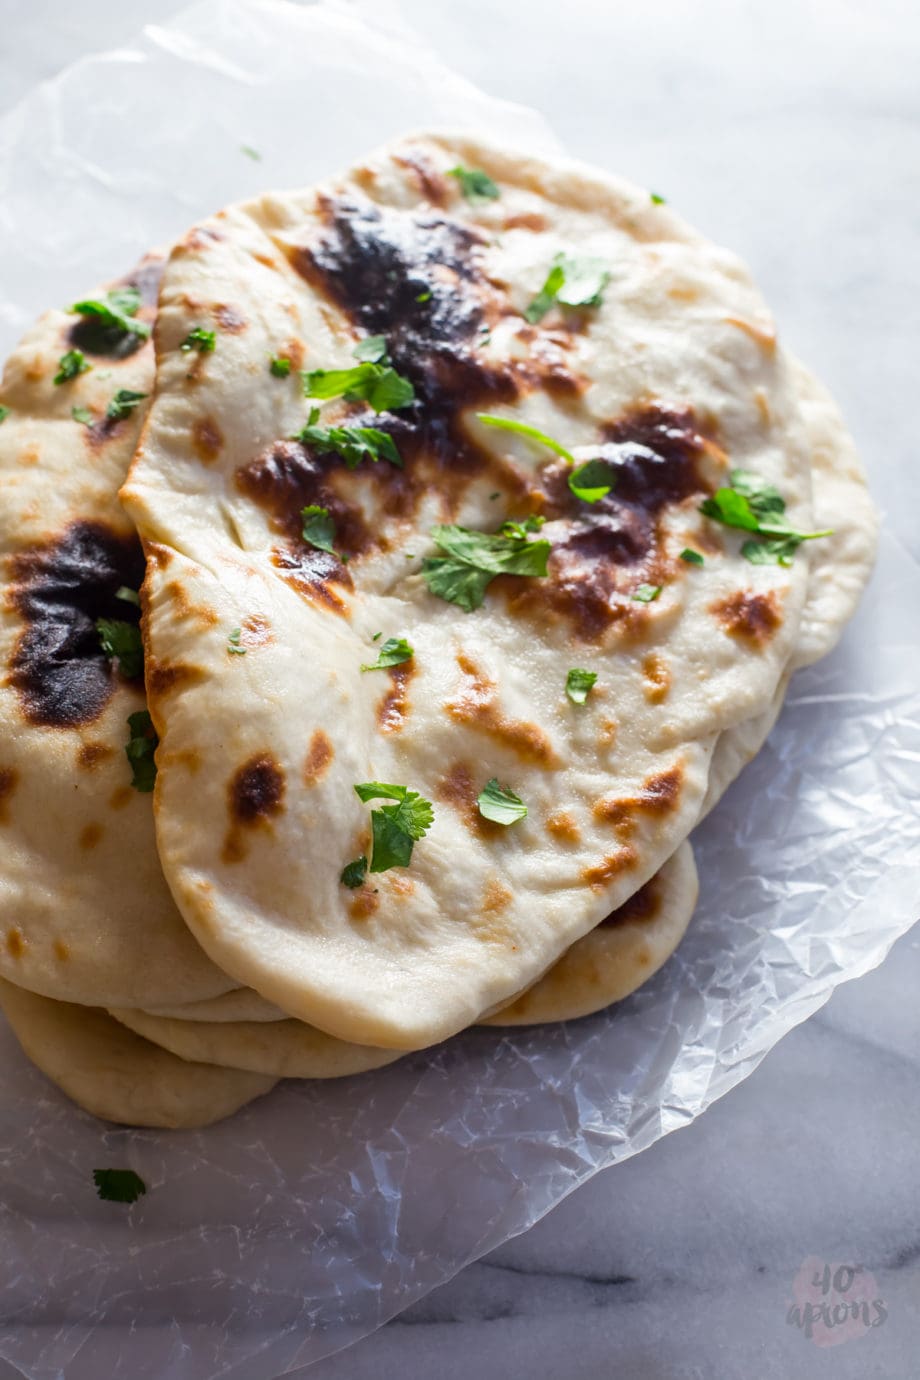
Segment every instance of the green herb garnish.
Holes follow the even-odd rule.
[[[275,377],[282,378],[288,377],[291,371],[291,361],[288,357],[280,356],[271,356],[269,366],[270,373]]]
[[[539,293],[534,297],[524,312],[525,319],[532,324],[539,322],[556,303],[577,308],[600,306],[604,289],[609,279],[609,271],[601,260],[590,258],[576,259],[560,253],[555,256],[552,266]]]
[[[431,290],[426,290],[416,296],[415,301],[418,303],[423,303],[429,301],[432,296]]]
[[[477,798],[477,806],[480,814],[486,819],[505,826],[509,826],[526,817],[529,809],[513,791],[501,788],[496,778],[491,778]]]
[[[384,335],[366,337],[359,341],[352,352],[354,357],[362,362],[381,363],[387,360],[387,344]]]
[[[337,426],[326,428],[316,425],[320,409],[312,408],[310,414],[308,424],[292,438],[315,449],[320,453],[336,453],[343,459],[349,469],[355,469],[365,458],[375,462],[382,458],[401,468],[402,461],[392,437],[387,433],[376,428],[344,426]]]
[[[470,169],[458,165],[448,171],[448,175],[453,177],[458,181],[463,196],[472,203],[500,198],[500,189],[493,179],[481,169]]]
[[[741,554],[753,564],[791,565],[798,546],[804,541],[832,535],[832,529],[804,533],[792,528],[785,517],[786,503],[776,488],[752,472],[736,468],[730,473],[731,486],[722,487],[700,505],[700,511],[705,515],[728,526],[754,533],[768,541],[749,540],[742,545]]]
[[[61,356],[58,362],[58,371],[53,380],[54,385],[60,385],[71,380],[83,373],[88,371],[92,366],[87,362],[83,352],[78,349],[71,349]]]
[[[546,576],[550,545],[548,540],[529,541],[526,524],[506,524],[498,533],[484,533],[453,525],[441,525],[432,529],[432,539],[445,555],[423,558],[422,573],[430,592],[471,612],[482,605],[486,588],[498,574],[540,577]]]
[[[308,505],[301,510],[303,539],[317,549],[336,555],[333,544],[335,537],[335,524],[327,508],[316,505]]]
[[[135,679],[143,673],[143,646],[140,629],[137,624],[120,620],[99,618],[96,622],[96,628],[102,649],[108,659],[117,660],[120,673],[128,679]]]
[[[662,588],[661,586],[655,586],[645,583],[641,583],[633,593],[631,597],[634,601],[649,603],[655,601],[660,595]]]
[[[378,782],[355,784],[354,791],[363,802],[381,798],[396,801],[396,804],[381,806],[371,812],[373,847],[369,869],[371,873],[381,872],[397,866],[408,866],[415,842],[424,837],[432,823],[434,815],[432,804],[418,793],[403,786]]]
[[[11,409],[6,405],[0,404],[0,424],[5,421],[10,414]]]
[[[94,419],[93,415],[89,409],[85,407],[72,407],[71,412],[72,419],[83,425],[88,427],[93,425]]]
[[[586,702],[587,696],[597,680],[597,673],[577,668],[573,668],[568,671],[566,680],[565,691],[568,697],[574,704],[582,705]]]
[[[351,369],[331,370],[319,370],[302,373],[304,395],[312,399],[323,401],[342,396],[347,401],[366,401],[375,412],[393,411],[407,406],[416,399],[413,385],[390,366],[364,361]]]
[[[650,192],[650,199],[652,204],[659,205],[666,204],[666,198],[654,192]]]
[[[153,791],[157,771],[154,755],[159,740],[153,726],[151,716],[147,710],[141,710],[130,715],[127,721],[130,735],[125,751],[133,772],[131,785],[139,791],[145,793]]]
[[[259,162],[262,160],[262,156],[260,152],[252,146],[244,144],[240,145],[240,151],[251,160]]]
[[[615,487],[616,475],[609,463],[601,459],[592,459],[574,468],[568,479],[570,490],[580,500],[591,503],[599,501]],[[487,425],[519,434],[546,447],[574,466],[574,457],[568,449],[548,435],[529,425],[512,419],[491,414],[477,413],[477,419]]]
[[[127,586],[120,586],[116,591],[115,597],[139,607],[141,603],[139,592],[134,590]]]
[[[686,563],[698,566],[703,566],[705,562],[703,555],[695,550],[690,548],[684,548],[680,553],[679,558]]]
[[[574,463],[572,453],[558,442],[536,428],[513,419],[485,413],[476,413],[477,420],[486,425],[522,435],[547,447],[562,458]]]
[[[70,308],[71,312],[94,318],[103,329],[115,330],[124,335],[133,334],[145,339],[151,335],[151,325],[135,319],[141,302],[139,291],[133,287],[125,287],[112,290],[106,294],[105,300],[91,299],[76,303]]]
[[[354,889],[363,885],[367,874],[368,864],[366,856],[362,856],[347,865],[343,870],[340,876],[340,882],[347,887]]]
[[[216,345],[216,331],[195,326],[188,334],[179,349],[184,352],[196,351],[201,354],[213,352]]]
[[[236,627],[228,634],[227,647],[228,653],[238,655],[246,655],[246,649],[240,645],[242,632],[241,627]]]
[[[380,646],[378,658],[374,663],[362,664],[360,670],[364,672],[380,669],[384,669],[401,664],[411,659],[414,654],[414,649],[405,638],[390,638]]]
[[[126,389],[122,389],[117,391],[107,408],[106,413],[107,418],[114,420],[121,420],[129,416],[140,401],[146,398],[148,394]]]
[[[109,1168],[93,1170],[93,1179],[99,1198],[105,1201],[132,1204],[147,1192],[145,1183],[133,1170],[115,1169]]]

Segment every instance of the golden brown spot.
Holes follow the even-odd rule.
[[[446,711],[455,722],[466,724],[488,734],[523,760],[549,768],[559,767],[558,758],[546,734],[535,724],[506,717],[499,707],[495,683],[472,660],[465,652],[457,654],[457,662],[466,680],[457,699],[446,704]]]
[[[228,784],[228,805],[231,823],[225,839],[222,857],[225,863],[241,861],[246,852],[242,829],[270,828],[270,820],[284,809],[285,779],[283,769],[270,753],[264,752],[253,756],[236,771]]]
[[[241,641],[244,646],[251,647],[266,645],[274,641],[270,620],[262,615],[251,615],[243,619]]]
[[[114,748],[103,742],[89,742],[81,745],[77,754],[78,766],[85,770],[92,771],[114,756]]]
[[[146,541],[144,545],[145,558],[159,569],[165,569],[174,557],[171,549],[158,543]]]
[[[280,267],[278,261],[271,256],[261,252],[253,252],[253,258],[264,266],[277,271]]]
[[[772,418],[767,397],[764,389],[756,388],[754,395],[754,399],[762,425],[767,430],[772,424]]]
[[[667,295],[673,300],[690,303],[695,302],[699,296],[699,289],[694,285],[686,284],[673,287],[669,289]]]
[[[300,370],[303,366],[305,358],[305,350],[302,342],[299,338],[293,337],[286,342],[278,352],[279,356],[290,360],[292,370]]]
[[[480,815],[477,804],[477,800],[482,784],[477,785],[469,768],[464,762],[455,762],[440,779],[435,788],[436,798],[452,806],[462,817],[469,828],[483,837],[499,837],[503,831],[504,826],[485,819]]]
[[[81,830],[78,841],[80,848],[86,851],[90,851],[96,847],[102,839],[103,833],[103,827],[99,824],[94,822],[87,825]]]
[[[642,670],[646,683],[644,687],[645,698],[651,703],[656,704],[662,703],[667,697],[670,689],[671,679],[670,671],[664,656],[657,652],[649,652],[642,662]]]
[[[170,750],[162,754],[162,767],[173,766],[182,767],[191,772],[197,772],[202,764],[201,754],[195,749]]]
[[[176,617],[184,619],[193,619],[203,628],[213,627],[220,621],[218,613],[212,608],[206,605],[194,605],[189,597],[188,590],[181,580],[170,580],[165,587],[165,592],[173,604],[173,612]]]
[[[636,865],[638,858],[636,851],[630,846],[625,846],[615,853],[604,858],[601,863],[583,870],[582,876],[585,883],[596,889],[602,889],[623,872]]]
[[[207,248],[214,242],[222,241],[226,236],[210,227],[196,226],[189,231],[178,247],[194,252]]]
[[[70,955],[70,949],[61,939],[55,939],[53,943],[53,951],[56,958],[63,963],[69,959]]]
[[[40,460],[40,453],[37,446],[31,445],[23,448],[19,453],[18,462],[22,467],[33,467],[39,464]]]
[[[109,800],[110,808],[117,810],[124,808],[132,800],[134,793],[134,788],[130,786],[120,786],[114,790]]]
[[[710,612],[714,613],[721,623],[726,634],[739,639],[758,649],[765,646],[783,623],[775,591],[771,591],[766,594],[758,594],[751,591],[740,591],[710,606]]]
[[[604,927],[611,927],[629,922],[642,923],[650,921],[659,913],[661,905],[660,884],[659,874],[656,874],[620,906],[599,923]]]
[[[14,926],[7,931],[6,944],[10,956],[17,959],[22,957],[25,950],[26,945],[23,934],[19,928]]]
[[[434,204],[442,206],[448,197],[448,185],[445,178],[421,152],[410,152],[394,156],[394,161],[411,173],[421,195]]]
[[[766,352],[771,355],[775,352],[777,344],[777,337],[775,327],[771,321],[763,321],[757,322],[734,316],[725,317],[726,324],[732,325],[746,334]]]
[[[203,677],[202,669],[182,663],[161,663],[149,657],[146,669],[146,674],[148,695],[152,698],[165,696],[178,688],[199,682]]]
[[[400,665],[387,668],[386,672],[390,679],[391,686],[377,707],[377,719],[382,733],[398,732],[403,727],[408,715],[409,704],[408,687],[415,670],[414,661],[411,660]]]
[[[546,819],[546,829],[554,837],[565,843],[577,843],[581,837],[579,828],[573,816],[565,810],[559,810]]]
[[[486,885],[481,904],[482,910],[486,915],[496,915],[507,909],[513,898],[513,893],[499,882],[497,878],[490,878]]]
[[[599,726],[598,733],[598,741],[601,746],[609,749],[615,744],[617,735],[618,726],[616,720],[608,718],[603,720]]]
[[[17,771],[12,768],[0,768],[0,824],[5,824],[9,822],[9,802],[18,783],[19,776]]]
[[[665,815],[676,809],[680,802],[683,777],[683,766],[679,763],[673,767],[647,779],[642,789],[636,796],[625,798],[601,799],[593,805],[593,814],[597,820],[610,823],[627,838],[633,832],[632,817],[637,813],[656,815]]]
[[[415,885],[413,881],[409,876],[394,871],[386,875],[386,880],[388,888],[391,893],[406,897],[412,895],[415,889]]]
[[[210,417],[197,419],[192,430],[193,447],[200,460],[206,464],[212,463],[218,458],[224,439],[216,422]]]
[[[530,230],[538,233],[545,230],[547,223],[545,217],[537,212],[519,212],[507,215],[503,222],[503,230],[508,230],[520,228]]]
[[[222,329],[230,334],[238,334],[245,330],[248,324],[245,317],[233,306],[226,304],[220,304],[215,309],[215,316]]]
[[[349,900],[349,910],[353,919],[360,920],[369,918],[379,907],[379,895],[371,889],[365,887],[356,891]]]
[[[334,753],[332,744],[328,737],[321,729],[317,729],[312,735],[304,765],[304,782],[308,787],[316,784],[325,774],[333,759]]]

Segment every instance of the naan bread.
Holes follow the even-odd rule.
[[[698,502],[741,466],[778,487],[794,525],[811,529],[808,449],[789,370],[745,269],[635,189],[567,166],[550,167],[464,143],[428,139],[384,153],[320,192],[267,197],[196,228],[173,252],[163,280],[158,331],[158,392],[124,498],[148,547],[145,619],[151,711],[161,738],[155,807],[161,863],[189,926],[218,964],[285,1010],[346,1041],[404,1049],[435,1042],[516,994],[658,870],[699,816],[717,734],[767,709],[794,649],[809,569],[806,547],[790,567],[751,565],[739,556],[743,536],[700,517]],[[287,438],[307,420],[297,381],[271,378],[267,360],[280,353],[309,368],[347,367],[362,334],[385,334],[394,365],[416,385],[417,406],[381,419],[352,404],[327,405],[322,422],[387,426],[401,449],[404,471],[382,461],[355,469]],[[488,531],[540,510],[553,549],[547,579],[501,577],[471,615],[432,595],[418,569],[437,521]],[[406,868],[382,873],[353,893],[338,882],[342,866],[368,848],[368,813],[352,786],[374,780],[405,784],[435,803],[435,823]],[[617,490],[590,509],[570,497],[564,464],[539,447],[476,422],[474,411],[500,412],[592,454],[603,441],[621,466]],[[612,272],[600,307],[528,325],[520,315],[559,251],[602,258]],[[527,802],[529,817],[505,831],[479,819],[474,797],[493,775]],[[408,671],[360,675],[376,632],[409,638],[416,651]],[[329,507],[348,566],[299,538],[301,506]],[[501,187],[500,199],[472,207],[445,173],[458,162],[483,168]],[[588,705],[571,706],[563,691],[568,666],[599,670]],[[190,362],[179,347],[196,328],[217,332],[216,349]],[[706,552],[705,568],[687,567],[677,556],[686,544]],[[653,604],[630,597],[650,581],[664,588]],[[239,627],[246,656],[229,655],[228,636]]]
[[[272,1089],[276,1080],[263,1075],[183,1060],[136,1036],[101,1010],[47,999],[0,979],[0,1005],[25,1053],[47,1077],[83,1109],[102,1119],[126,1125],[184,1129],[205,1126],[227,1117],[248,1102]]]
[[[194,941],[171,900],[156,854],[150,795],[133,790],[126,752],[129,715],[146,707],[142,680],[125,680],[105,657],[94,623],[99,617],[136,622],[138,609],[115,595],[121,585],[137,590],[145,572],[140,543],[117,498],[147,405],[144,399],[121,421],[105,415],[117,391],[152,392],[154,360],[151,342],[102,332],[92,319],[52,310],[28,333],[5,365],[0,400],[9,411],[0,425],[0,570],[4,588],[0,619],[0,976],[46,996],[94,1005],[205,999],[238,985],[214,966]],[[119,285],[135,285],[144,299],[137,319],[151,323],[162,260],[152,255]],[[91,370],[55,386],[60,357],[78,347]],[[85,409],[85,423],[73,418],[72,409]]]

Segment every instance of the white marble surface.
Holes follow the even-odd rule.
[[[497,1380],[643,1380],[850,1377],[913,1380],[920,1372],[920,949],[916,932],[900,941],[880,970],[839,990],[825,1009],[784,1041],[749,1080],[690,1127],[581,1188],[534,1229],[467,1270],[371,1338],[310,1370],[311,1380],[368,1380],[379,1377]],[[917,81],[920,22],[911,6],[890,2],[660,3],[644,7],[576,0],[468,0],[464,5],[405,0],[403,11],[458,69],[482,85],[542,108],[571,150],[660,188],[699,226],[746,254],[792,341],[839,393],[870,463],[882,446],[898,460],[902,485],[880,496],[901,539],[919,555],[920,478],[912,407],[920,349],[920,92]],[[142,22],[180,8],[173,1],[89,0],[69,8],[48,0],[0,0],[0,111],[79,53],[120,42]],[[808,1257],[863,1265],[875,1278],[888,1318],[859,1338],[822,1348],[786,1322],[794,1276]],[[620,101],[617,76],[627,65],[648,74],[644,98]],[[239,1380],[272,1380],[255,1368]]]

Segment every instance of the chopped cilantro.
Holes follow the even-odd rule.
[[[385,337],[381,335],[366,337],[359,341],[352,352],[354,357],[362,362],[381,363],[387,360],[387,346]]]
[[[134,590],[127,586],[120,586],[116,591],[115,597],[139,607],[141,602],[139,592]]]
[[[429,301],[432,296],[431,290],[426,290],[416,296],[415,301],[418,303],[423,303]]]
[[[123,335],[134,334],[145,340],[151,333],[150,325],[135,319],[140,305],[140,294],[136,288],[130,286],[113,290],[107,293],[105,300],[91,299],[75,303],[70,310],[75,313],[94,318],[103,329],[116,331]]]
[[[107,418],[114,420],[121,420],[129,416],[140,401],[146,398],[148,394],[126,389],[119,389],[108,405],[106,412]]]
[[[83,352],[78,349],[71,349],[61,356],[58,362],[58,371],[53,380],[54,385],[59,385],[69,381],[93,367],[86,360]]]
[[[320,453],[336,453],[343,459],[349,469],[354,469],[366,458],[375,462],[383,458],[401,469],[402,461],[392,437],[387,433],[376,428],[343,426],[324,428],[315,424],[320,410],[314,407],[311,411],[307,425],[292,438],[312,447]]]
[[[379,631],[373,635],[371,640],[374,642],[378,642],[382,635],[382,631]]]
[[[93,1170],[93,1178],[98,1196],[101,1200],[120,1203],[132,1204],[147,1192],[145,1182],[132,1170],[106,1168]]]
[[[433,805],[418,793],[403,786],[378,782],[355,784],[354,791],[363,802],[381,798],[395,801],[397,804],[381,806],[371,812],[373,846],[369,871],[374,874],[398,866],[408,866],[415,842],[424,837],[433,822]]]
[[[528,813],[528,809],[519,796],[509,789],[503,789],[496,778],[491,778],[477,798],[478,812],[486,819],[505,826],[509,826],[526,817]]]
[[[476,413],[477,419],[485,425],[520,434],[545,446],[561,457],[574,464],[573,457],[570,451],[549,436],[532,426],[513,419],[485,413]]]
[[[703,566],[705,562],[702,554],[695,550],[690,548],[684,548],[680,553],[680,559],[686,563],[698,566]]]
[[[11,409],[6,405],[0,404],[0,424],[5,421],[10,414]]]
[[[367,874],[368,864],[366,856],[362,856],[347,865],[343,870],[340,876],[340,882],[347,887],[354,889],[363,885]]]
[[[651,202],[656,205],[661,205],[666,204],[666,198],[654,192],[650,192],[650,198]]]
[[[590,503],[597,502],[611,492],[616,483],[616,474],[612,466],[606,461],[600,458],[594,458],[580,465],[570,473],[568,482],[571,492],[582,501]]]
[[[94,419],[92,412],[87,407],[72,407],[71,412],[72,419],[83,425],[88,427],[93,425]]]
[[[832,535],[831,529],[805,533],[792,528],[785,517],[786,503],[776,488],[749,470],[735,469],[730,474],[731,485],[720,488],[700,505],[700,511],[706,516],[725,525],[754,533],[768,541],[749,540],[742,545],[741,554],[753,564],[768,564],[791,565],[798,546],[804,541]]]
[[[575,704],[582,705],[586,702],[587,696],[597,680],[597,673],[577,668],[573,668],[568,671],[566,681],[565,690],[568,697]]]
[[[556,256],[540,291],[531,301],[524,313],[526,320],[533,325],[539,322],[556,303],[572,307],[596,307],[601,306],[603,291],[609,279],[609,272],[602,261],[595,258],[573,258],[561,253]]]
[[[213,352],[216,345],[216,332],[200,327],[195,327],[188,334],[179,349],[184,352],[196,351],[201,354]]]
[[[127,721],[130,735],[125,751],[133,772],[131,785],[139,791],[145,793],[153,791],[157,770],[154,754],[158,743],[158,738],[153,726],[150,714],[146,709],[130,714]]]
[[[308,505],[301,510],[303,539],[315,548],[334,555],[335,524],[327,508],[316,505]]]
[[[246,649],[240,645],[242,631],[241,627],[236,627],[229,633],[227,641],[227,647],[228,653],[238,655],[246,655]]]
[[[240,145],[240,152],[252,160],[259,162],[262,160],[262,156],[260,152],[252,146],[244,144]]]
[[[140,628],[137,624],[121,620],[99,618],[96,622],[96,628],[103,651],[109,660],[117,660],[120,673],[128,679],[135,679],[143,673],[143,647]]]
[[[380,669],[384,669],[401,664],[411,659],[414,654],[414,649],[405,638],[389,638],[380,648],[378,657],[375,662],[361,665],[361,671],[365,672]]]
[[[525,529],[518,524],[506,524],[498,533],[484,533],[452,525],[441,525],[432,529],[432,539],[445,555],[423,558],[422,573],[431,593],[470,612],[482,606],[486,588],[498,574],[542,577],[546,575],[551,544],[546,540],[529,541]]]
[[[365,361],[350,369],[332,370],[319,370],[302,373],[304,396],[322,401],[341,396],[347,401],[366,401],[375,412],[392,411],[408,406],[416,399],[413,384],[389,366]]]
[[[284,378],[289,376],[291,369],[291,360],[285,356],[271,356],[269,364],[270,373],[275,377]]]
[[[470,169],[458,165],[448,171],[448,175],[453,177],[458,181],[463,196],[473,203],[496,199],[500,198],[500,189],[493,179],[481,169]]]
[[[660,595],[662,588],[661,586],[655,586],[645,583],[641,583],[634,592],[631,597],[634,601],[649,603],[655,601]]]

